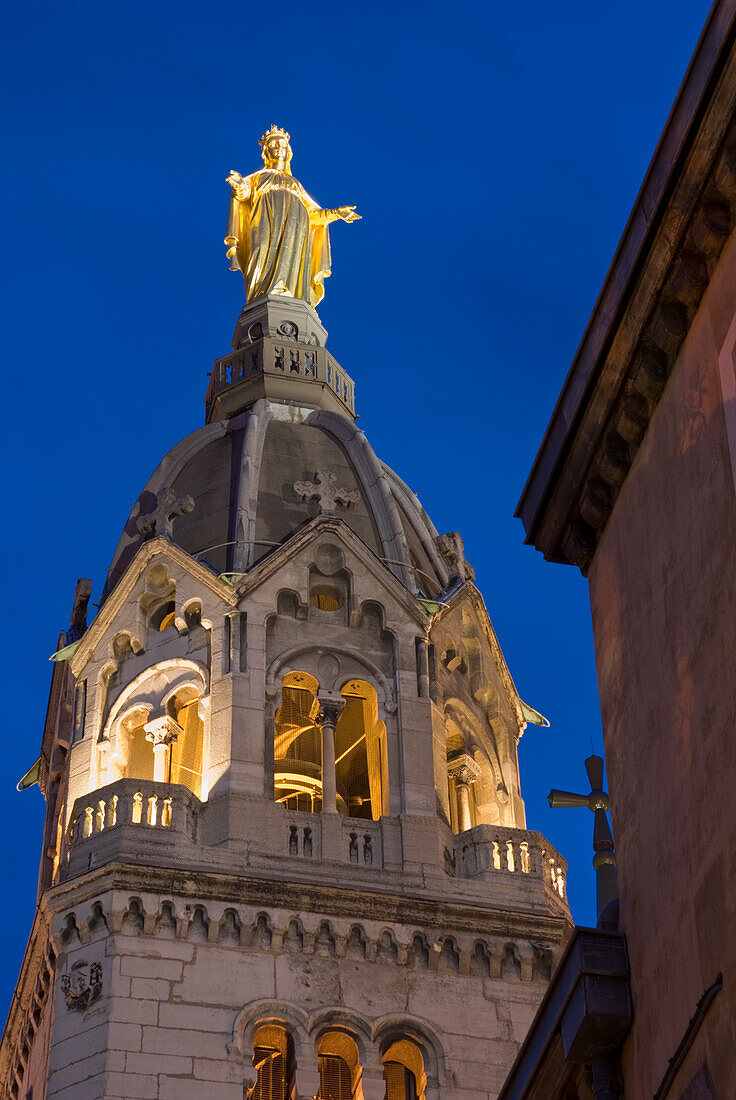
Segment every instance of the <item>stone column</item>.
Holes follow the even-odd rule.
[[[335,727],[345,705],[345,700],[339,693],[330,691],[322,691],[318,693],[319,711],[317,720],[322,732],[322,813],[337,813],[336,795],[335,746],[334,737]]]
[[[470,785],[475,782],[481,770],[469,754],[463,754],[448,761],[448,775],[455,780],[457,795],[458,825],[458,831],[463,832],[471,828],[470,797]]]
[[[153,778],[155,782],[168,782],[168,757],[170,744],[177,740],[179,734],[183,732],[181,728],[175,720],[168,715],[164,715],[148,722],[144,727],[146,739],[152,742],[154,757],[154,773]]]

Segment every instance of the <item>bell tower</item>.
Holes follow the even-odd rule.
[[[78,583],[70,629],[59,640],[37,777],[48,803],[37,912],[0,1050],[3,1100],[207,1100],[350,1100],[469,1100],[496,1096],[535,1011],[571,926],[565,893],[565,862],[540,834],[526,829],[516,747],[528,720],[543,720],[519,699],[458,533],[439,534],[413,492],[375,453],[355,421],[354,381],[325,348],[326,333],[313,307],[329,245],[327,223],[350,215],[321,209],[291,176],[288,156],[269,168],[268,189],[261,195],[265,171],[234,180],[228,251],[244,274],[249,299],[236,326],[232,352],[216,361],[206,396],[206,424],[176,445],[151,475],[124,526],[94,621],[86,621],[90,582]],[[258,251],[272,263],[271,283],[259,268],[259,295],[249,293],[248,262]],[[290,255],[258,236],[285,218]],[[294,225],[277,186],[304,207]]]

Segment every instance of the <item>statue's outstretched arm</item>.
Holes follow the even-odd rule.
[[[360,220],[361,216],[356,213],[354,206],[341,206],[340,208],[330,209],[322,209],[320,208],[310,211],[310,220],[315,224],[327,225],[338,220],[349,222]]]
[[[232,169],[227,179],[232,190],[234,198],[241,202],[246,201],[250,198],[251,192],[251,187],[249,179],[243,177],[237,172]]]

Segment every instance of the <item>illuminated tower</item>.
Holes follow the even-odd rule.
[[[565,863],[539,833],[526,830],[516,746],[527,721],[540,718],[519,699],[457,533],[439,535],[414,494],[376,455],[355,422],[353,381],[325,348],[325,330],[307,301],[266,293],[243,308],[230,354],[216,361],[206,399],[206,424],[176,445],[150,477],[123,529],[94,622],[84,620],[90,586],[78,585],[72,626],[55,667],[39,772],[48,807],[40,881],[40,904],[1,1048],[2,1096],[38,1100],[312,1098],[491,1098],[497,1094],[544,989],[571,922],[564,894]]]

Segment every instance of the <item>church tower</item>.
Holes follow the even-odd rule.
[[[570,928],[564,861],[540,834],[526,829],[516,748],[527,721],[544,721],[519,699],[457,533],[438,534],[413,491],[377,457],[355,420],[354,381],[326,348],[326,333],[315,311],[329,268],[329,222],[357,218],[351,207],[322,211],[292,176],[281,130],[264,134],[264,170],[245,178],[231,173],[232,206],[227,241],[232,266],[244,273],[247,297],[229,353],[215,362],[206,397],[206,423],[167,453],[144,487],[122,531],[95,619],[87,623],[88,581],[77,585],[70,629],[59,640],[38,772],[47,807],[37,912],[0,1050],[0,1091],[4,1100],[245,1100],[439,1100],[495,1099],[536,1008]]]

